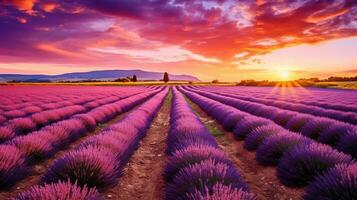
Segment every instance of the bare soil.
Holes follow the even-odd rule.
[[[27,190],[31,187],[40,183],[41,177],[53,163],[53,161],[69,152],[70,151],[74,149],[82,142],[88,138],[94,135],[98,134],[106,128],[111,125],[114,124],[123,118],[128,112],[119,115],[107,123],[101,124],[98,125],[95,130],[85,135],[72,143],[66,148],[57,152],[54,156],[42,162],[35,165],[31,166],[31,171],[29,175],[20,181],[9,189],[8,190],[0,191],[0,200],[10,199],[10,198],[15,196],[18,193]]]
[[[145,138],[141,142],[138,149],[134,153],[124,170],[123,176],[119,180],[119,184],[115,187],[107,191],[104,195],[106,199],[125,200],[152,200],[163,199],[165,183],[164,179],[162,175],[164,166],[166,159],[165,148],[166,150],[166,139],[169,128],[169,124],[171,101],[171,93],[169,93],[163,105],[154,119],[149,129]]]
[[[259,164],[255,158],[255,152],[247,151],[244,147],[244,141],[240,141],[236,140],[231,132],[225,131],[221,125],[208,115],[197,105],[187,99],[193,109],[213,135],[214,135],[219,145],[233,162],[235,166],[239,171],[249,186],[252,192],[256,194],[259,200],[302,200],[303,188],[289,188],[282,185],[276,175],[276,167],[266,167]]]

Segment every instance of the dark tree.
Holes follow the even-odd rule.
[[[132,81],[135,82],[137,82],[137,76],[135,75],[133,75]]]
[[[163,81],[166,82],[164,83],[169,82],[169,76],[167,72],[165,72],[164,74]]]

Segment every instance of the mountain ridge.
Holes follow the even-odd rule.
[[[162,80],[164,72],[157,72],[147,71],[136,69],[132,70],[100,70],[84,72],[77,72],[67,73],[56,75],[32,74],[26,75],[28,74],[0,74],[0,81],[27,81],[31,82],[42,81],[69,81],[92,80],[108,80],[108,81],[120,78],[136,75],[139,81],[142,80]],[[170,80],[179,81],[177,80],[186,81],[201,81],[197,77],[189,75],[181,74],[182,75],[169,74]]]

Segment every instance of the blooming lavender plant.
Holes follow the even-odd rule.
[[[164,171],[164,175],[166,179],[166,181],[170,182],[176,176],[180,169],[196,163],[200,163],[200,162],[205,160],[212,159],[216,162],[226,163],[231,165],[232,163],[226,156],[223,151],[220,150],[214,147],[206,145],[192,145],[188,147],[181,150],[176,151],[168,160],[165,167]]]
[[[92,148],[85,148],[70,153],[56,160],[53,164],[43,176],[41,181],[44,183],[54,183],[58,181],[65,181],[69,180],[73,183],[77,182],[78,185],[82,186],[86,185],[91,188],[94,187],[101,189],[107,188],[116,184],[116,178],[118,174],[118,164],[117,162],[110,152],[104,149]]]
[[[46,184],[42,186],[35,186],[26,191],[22,192],[11,200],[101,200],[103,199],[95,188],[87,188],[86,186],[80,187],[75,183],[73,184],[69,182],[57,182],[59,183]]]
[[[180,170],[178,174],[174,179],[172,183],[169,183],[166,189],[166,194],[165,199],[169,200],[176,199],[182,199],[198,190],[205,190],[206,187],[210,189],[215,185],[219,183],[229,186],[233,188],[238,188],[247,191],[248,189],[245,182],[242,179],[240,174],[232,166],[222,163],[217,163],[213,160],[205,160],[200,163],[194,164]]]
[[[346,135],[341,138],[337,145],[337,149],[346,153],[350,155],[354,158],[357,159],[357,129],[353,129],[348,132],[347,133]]]
[[[233,132],[235,137],[238,139],[243,139],[248,135],[255,129],[261,126],[262,126],[266,125],[270,123],[269,121],[262,118],[255,117],[251,116],[247,117],[246,117],[237,124]]]
[[[281,182],[286,185],[291,186],[305,186],[319,174],[323,173],[326,170],[333,167],[337,164],[348,163],[352,163],[352,158],[345,154],[339,152],[324,144],[313,143],[311,144],[303,145],[292,149],[292,150],[285,153],[281,159],[277,168],[277,175]]]
[[[257,197],[253,194],[245,191],[241,189],[233,188],[230,186],[228,186],[220,184],[215,184],[211,189],[206,187],[202,190],[197,190],[192,193],[188,195],[187,199],[190,200],[257,200]]]
[[[28,172],[28,168],[26,167],[26,163],[25,159],[23,155],[15,146],[7,145],[0,145],[0,188],[6,188],[11,186],[17,181],[24,177]]]
[[[245,139],[244,147],[248,150],[251,151],[256,150],[264,140],[268,137],[272,135],[278,134],[278,133],[283,131],[283,128],[280,127],[276,125],[270,124],[268,125],[261,126],[253,130]]]
[[[357,163],[347,165],[349,164],[343,164],[337,165],[333,168],[329,169],[323,173],[317,176],[309,185],[306,189],[304,196],[304,200],[317,200],[321,199],[338,200],[350,200],[357,199]]]
[[[311,142],[312,141],[300,135],[288,132],[280,132],[280,133],[267,137],[263,142],[258,148],[256,154],[256,158],[259,163],[263,165],[277,165],[279,161],[285,152],[286,152],[290,149],[296,146]]]

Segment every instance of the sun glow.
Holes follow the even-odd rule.
[[[289,79],[291,76],[290,72],[285,70],[281,70],[283,71],[279,71],[279,75],[281,78],[281,79],[285,80],[289,80]]]

